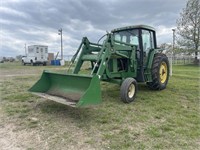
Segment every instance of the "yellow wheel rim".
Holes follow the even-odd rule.
[[[160,76],[160,81],[161,83],[165,83],[167,79],[167,73],[168,75],[167,68],[167,64],[164,62],[162,62],[160,68],[159,72]]]
[[[134,96],[135,92],[135,86],[136,85],[132,84],[129,86],[128,93],[129,98],[132,98]]]

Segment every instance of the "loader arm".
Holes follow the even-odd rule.
[[[42,76],[40,80],[28,91],[30,91],[37,95],[60,103],[74,107],[78,107],[97,104],[101,103],[102,100],[101,97],[100,80],[111,82],[119,84],[127,77],[134,77],[137,72],[137,63],[135,53],[136,49],[134,45],[128,44],[123,42],[115,41],[112,34],[107,34],[107,38],[105,40],[103,45],[90,42],[87,37],[83,37],[82,41],[77,50],[71,61],[70,66],[77,60],[75,67],[72,73],[63,74],[44,71]],[[79,73],[84,61],[90,61],[93,63],[95,63],[89,75],[80,75]]]

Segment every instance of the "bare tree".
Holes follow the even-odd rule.
[[[180,36],[179,43],[184,43],[184,46],[186,46],[190,49],[194,49],[195,55],[195,62],[198,62],[197,58],[199,46],[200,46],[200,0],[188,0],[186,5],[186,9],[185,7],[180,14],[180,18],[177,21],[177,34]]]

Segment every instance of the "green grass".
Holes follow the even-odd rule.
[[[160,91],[152,91],[147,88],[145,84],[139,84],[139,90],[135,101],[129,104],[125,104],[120,100],[119,95],[120,86],[103,82],[101,83],[103,103],[95,107],[83,108],[73,108],[37,97],[26,91],[38,80],[40,75],[35,68],[38,67],[25,67],[20,66],[14,67],[14,65],[3,67],[1,63],[1,70],[5,72],[11,68],[17,68],[18,72],[27,68],[38,73],[39,75],[10,77],[4,77],[1,81],[1,97],[0,106],[6,115],[4,117],[11,121],[17,127],[20,129],[18,135],[21,131],[36,132],[41,138],[40,144],[42,148],[47,142],[50,149],[93,149],[112,149],[116,150],[127,149],[177,149],[187,149],[196,150],[200,145],[200,119],[199,114],[200,105],[199,101],[200,97],[199,93],[200,89],[200,68],[197,66],[173,66],[173,76],[170,77],[167,89]],[[35,145],[25,145],[25,148],[38,149],[36,140]],[[39,66],[38,69],[52,69],[52,67],[48,67]],[[32,140],[31,136],[25,140]],[[60,69],[63,70],[62,66]]]

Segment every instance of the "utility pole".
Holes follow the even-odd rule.
[[[175,29],[172,29],[173,33],[173,43],[172,48],[174,53],[175,40]]]
[[[173,39],[172,50],[170,64],[170,76],[172,76],[172,65],[173,57],[175,46],[175,29],[172,29],[173,33]]]
[[[24,46],[25,50],[25,55],[27,55],[26,48],[26,42],[25,44],[25,48]]]
[[[58,35],[61,35],[61,60],[63,60],[63,49],[62,36],[62,28],[58,30]]]

